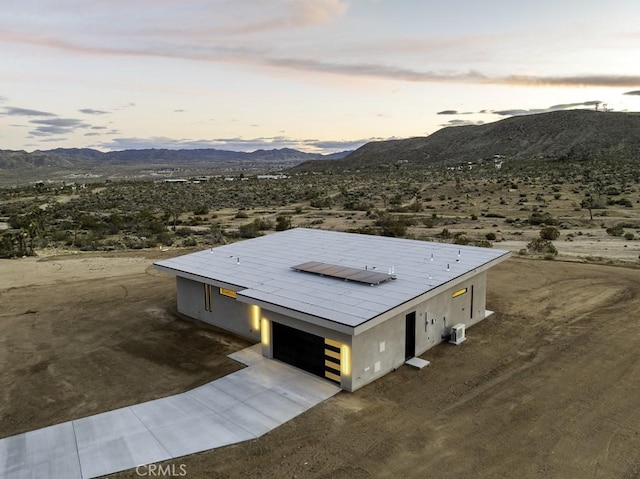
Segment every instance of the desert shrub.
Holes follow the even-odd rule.
[[[462,245],[466,245],[468,244],[468,240],[467,236],[465,232],[459,232],[454,235],[454,243],[457,244]]]
[[[332,205],[332,201],[330,197],[329,196],[325,196],[323,197],[315,198],[310,202],[310,206],[316,208],[324,208],[331,207]]]
[[[451,238],[451,234],[447,228],[443,228],[443,229],[440,234],[436,235],[438,236],[442,239],[449,239]]]
[[[274,229],[274,224],[271,220],[263,218],[256,218],[253,222],[258,230],[261,231],[267,230]]]
[[[492,248],[494,246],[493,245],[490,241],[486,240],[477,240],[473,242],[474,247],[475,246],[480,247]]]
[[[633,206],[632,202],[627,198],[623,198],[621,199],[613,202],[613,204],[615,204],[620,205],[628,208],[632,208]]]
[[[535,212],[530,215],[529,220],[530,225],[538,225],[543,224],[552,226],[558,224],[558,219],[553,218],[551,214],[547,212],[543,213],[539,212]]]
[[[625,236],[623,236],[625,240],[633,240],[635,239],[635,235],[633,234],[634,233],[628,232],[623,235]]]
[[[186,237],[190,236],[194,232],[191,228],[185,227],[176,228],[175,235],[181,237]]]
[[[606,228],[607,235],[608,234],[612,236],[621,236],[624,234],[624,230],[622,225],[619,224],[614,226]]]
[[[241,225],[238,230],[238,233],[241,238],[253,238],[263,235],[260,231],[254,221],[254,222],[249,223]]]
[[[495,241],[496,239],[496,235],[494,232],[490,232],[485,235],[486,240],[491,241]]]
[[[205,215],[209,213],[209,209],[208,206],[204,205],[199,205],[193,210],[194,215]]]
[[[195,238],[191,237],[189,237],[182,240],[182,246],[187,247],[193,247],[197,246],[197,242]]]
[[[558,229],[554,227],[550,226],[541,229],[540,233],[540,238],[544,240],[555,240],[559,237],[560,233]]]
[[[527,250],[533,253],[544,254],[551,254],[555,256],[559,253],[551,241],[540,238],[536,238],[527,244]]]
[[[291,218],[288,216],[282,215],[280,215],[276,217],[276,223],[275,230],[278,231],[283,231],[291,228]]]
[[[247,213],[243,212],[244,211],[240,211],[236,213],[235,218],[238,219],[244,219],[248,218],[248,217]]]
[[[489,212],[491,213],[486,213],[484,216],[488,218],[505,218],[505,216],[501,214],[495,213],[493,213]]]
[[[401,217],[394,217],[390,215],[383,215],[377,220],[375,224],[381,228],[381,233],[383,236],[398,237],[404,237],[407,231],[407,227],[409,226],[408,222],[405,218]]]
[[[166,246],[171,246],[173,243],[173,238],[172,238],[170,233],[166,232],[161,232],[163,233],[158,233],[155,237],[156,242]]]

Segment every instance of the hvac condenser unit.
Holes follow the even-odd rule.
[[[465,333],[465,325],[462,323],[454,325],[451,329],[451,337],[449,342],[458,345],[466,340]]]

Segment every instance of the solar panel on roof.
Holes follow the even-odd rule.
[[[313,261],[291,267],[293,269],[299,271],[312,273],[325,276],[373,285],[381,283],[390,279],[395,279],[394,275],[369,270],[335,265]]]

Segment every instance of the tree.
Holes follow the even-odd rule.
[[[593,220],[593,215],[592,211],[595,206],[595,200],[590,196],[586,196],[581,202],[581,208],[589,210],[590,220]]]

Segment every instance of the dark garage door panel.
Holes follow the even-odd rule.
[[[273,321],[273,357],[284,362],[316,375],[323,377],[325,376],[324,354],[325,348],[325,341],[323,337],[317,336]]]

